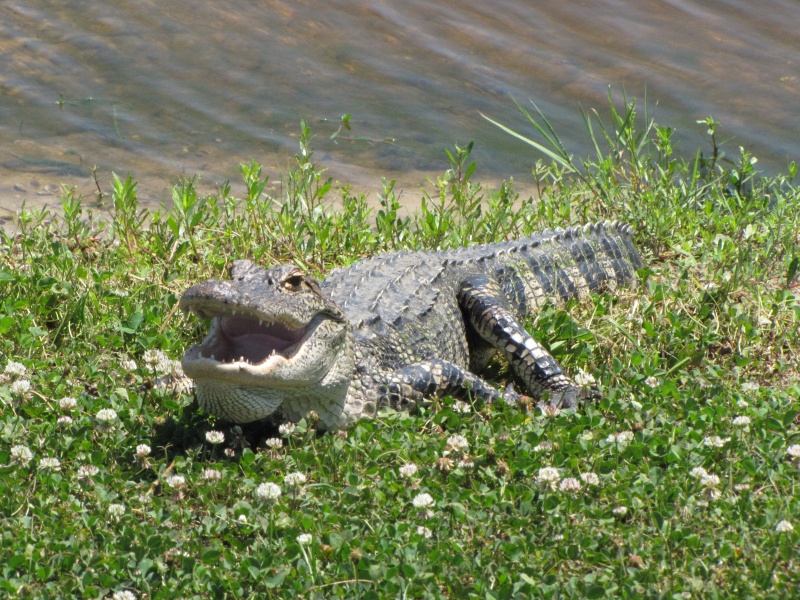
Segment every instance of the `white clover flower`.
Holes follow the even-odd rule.
[[[165,354],[161,350],[151,349],[144,352],[143,357],[145,363],[150,364],[156,363],[161,361],[168,360]]]
[[[592,472],[581,473],[580,477],[587,485],[598,486],[600,485],[600,481],[598,475]]]
[[[577,385],[583,387],[588,387],[596,383],[596,381],[593,375],[581,370],[575,375],[574,380]]]
[[[72,425],[74,421],[72,417],[68,416],[62,416],[57,419],[57,425],[63,426],[67,426]]]
[[[634,439],[634,433],[629,430],[625,431],[617,433],[617,442],[626,444],[630,442]]]
[[[537,480],[542,483],[546,483],[550,484],[559,481],[560,475],[557,469],[552,467],[544,467],[539,469],[538,473]]]
[[[171,374],[177,377],[183,377],[184,375],[180,361],[170,359],[165,353],[160,350],[149,350],[144,353],[143,357],[146,364],[147,371],[153,373]]]
[[[137,368],[137,363],[133,360],[125,360],[121,361],[120,366],[124,369],[129,372],[135,371]]]
[[[606,441],[610,443],[615,443],[621,446],[624,446],[634,439],[634,436],[633,432],[628,430],[629,431],[624,431],[610,434],[607,438]]]
[[[474,467],[474,461],[467,455],[465,454],[458,460],[457,465],[458,467],[464,469],[469,469]]]
[[[180,375],[176,375],[173,384],[175,391],[181,394],[187,394],[191,392],[195,387],[195,382],[191,379],[182,374]]]
[[[465,402],[461,401],[455,401],[451,409],[455,412],[465,414],[471,412],[471,406]]]
[[[698,385],[701,389],[706,389],[712,387],[712,383],[707,379],[701,376],[696,378],[696,381]]]
[[[238,518],[238,521],[241,523],[245,523],[247,522],[247,518],[245,514],[240,514]]]
[[[31,388],[31,384],[29,380],[25,379],[19,379],[11,384],[9,387],[10,393],[20,394],[24,394],[28,392]]]
[[[118,518],[125,514],[126,508],[124,505],[115,503],[116,504],[110,504],[107,509],[109,514],[110,515],[115,518]]]
[[[143,457],[148,456],[151,452],[151,447],[146,444],[140,444],[136,446],[136,455],[139,457]]]
[[[235,456],[235,451],[231,448],[225,448],[224,452],[225,456],[231,458]]]
[[[420,493],[414,498],[412,502],[414,506],[419,509],[429,508],[434,505],[434,501],[431,495],[427,493]]]
[[[306,476],[302,473],[298,472],[294,472],[286,475],[284,479],[285,484],[290,487],[295,487],[303,485],[306,481]]]
[[[303,533],[305,534],[298,535],[296,539],[298,543],[302,545],[306,545],[311,543],[313,539],[312,535],[307,533]]]
[[[556,542],[561,541],[563,541],[564,537],[563,534],[557,534],[553,536],[552,540]]]
[[[257,498],[263,501],[277,501],[280,497],[282,493],[280,486],[271,482],[266,482],[257,486],[254,493]]]
[[[112,600],[136,600],[136,596],[133,592],[126,590],[118,591],[113,593]]]
[[[542,441],[533,448],[534,451],[539,452],[549,451],[552,450],[553,446],[552,442],[546,441]]]
[[[225,438],[224,433],[219,431],[214,430],[206,431],[205,437],[208,442],[212,444],[219,444],[223,442]]]
[[[108,408],[104,408],[97,412],[96,418],[106,424],[110,424],[118,418],[118,413],[114,409]]]
[[[211,481],[219,481],[222,477],[222,473],[218,469],[207,468],[203,470],[202,476],[204,480]]]
[[[794,458],[800,458],[800,444],[794,444],[796,445],[792,445],[787,448],[786,453]]]
[[[743,428],[749,426],[750,422],[750,418],[746,416],[737,416],[733,421],[733,425],[739,427]]]
[[[77,404],[77,399],[73,397],[63,397],[59,402],[59,407],[64,411],[70,411],[76,408]]]
[[[637,401],[635,400],[631,400],[630,402],[631,406],[634,410],[638,412],[642,410],[643,405]]]
[[[17,362],[9,361],[5,367],[4,372],[9,375],[18,376],[23,376],[27,373],[27,369],[24,364]]]
[[[447,445],[453,449],[457,451],[464,451],[469,448],[469,443],[465,436],[457,434],[448,437],[447,441]]]
[[[265,443],[267,446],[276,451],[283,448],[283,441],[279,438],[270,438],[265,441]]]
[[[749,404],[746,400],[742,399],[738,399],[736,403],[737,408],[741,409],[739,410],[744,410],[748,408]]]
[[[59,459],[52,457],[45,457],[39,460],[39,467],[59,471],[61,463]]]
[[[717,500],[722,497],[722,493],[720,491],[713,487],[709,487],[707,490],[709,498],[712,500]]]
[[[743,483],[742,484],[738,484],[734,485],[734,490],[737,491],[745,491],[749,490],[751,486],[749,484]]]
[[[191,555],[187,552],[181,548],[171,548],[165,552],[165,558],[170,559],[184,557],[190,557]]]
[[[399,471],[401,476],[405,478],[412,478],[416,474],[418,470],[418,466],[413,463],[408,463],[400,467]]]
[[[660,382],[655,376],[650,376],[645,379],[645,384],[652,388],[657,388]]]
[[[283,437],[288,437],[292,435],[296,428],[295,424],[290,422],[286,422],[279,426],[279,432]]]
[[[706,446],[718,448],[722,447],[732,438],[728,437],[723,439],[716,435],[714,436],[709,436],[704,438],[703,443]]]
[[[775,533],[790,533],[794,530],[793,526],[789,521],[785,520],[781,520],[775,527]]]
[[[13,461],[18,463],[23,466],[27,465],[32,459],[33,455],[30,449],[27,446],[19,444],[11,447],[10,452],[11,457]]]
[[[432,537],[433,533],[430,529],[424,526],[418,526],[416,532],[424,538],[426,539],[430,539]]]
[[[166,480],[167,485],[173,488],[178,489],[182,488],[186,484],[186,480],[185,476],[179,475],[171,475]]]
[[[552,418],[557,416],[561,413],[561,409],[557,406],[549,404],[541,407],[542,416],[549,418]]]
[[[164,371],[173,375],[177,378],[185,378],[185,374],[182,368],[182,364],[180,360],[170,360],[168,365],[168,369]]]
[[[713,488],[720,484],[720,477],[712,473],[708,473],[701,477],[700,480],[701,485],[709,488]]]
[[[576,492],[580,490],[581,486],[580,482],[577,479],[569,477],[562,480],[559,485],[559,489],[563,492]]]
[[[85,464],[78,468],[77,475],[78,479],[91,478],[99,473],[99,469],[97,466],[90,464]]]
[[[615,507],[612,511],[613,514],[619,516],[624,516],[627,512],[627,507],[623,506]]]
[[[701,479],[708,476],[708,472],[701,466],[697,466],[690,471],[690,476],[695,477],[693,478]]]

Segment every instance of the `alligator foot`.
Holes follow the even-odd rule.
[[[575,386],[567,386],[567,387],[551,391],[549,397],[545,400],[540,401],[537,406],[541,407],[549,405],[564,409],[576,409],[585,402],[599,399],[603,396],[599,391]]]
[[[514,386],[513,381],[507,385],[501,398],[508,404],[512,406],[517,406],[519,403],[524,401],[527,397],[519,394],[514,390]]]

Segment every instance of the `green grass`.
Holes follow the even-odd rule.
[[[799,466],[798,397],[798,226],[800,198],[792,177],[761,178],[744,150],[729,164],[717,146],[710,118],[711,157],[684,162],[674,155],[670,130],[638,117],[631,102],[604,127],[586,116],[598,141],[596,157],[577,162],[551,134],[553,164],[535,163],[540,199],[517,198],[510,183],[493,192],[477,185],[468,146],[451,152],[452,165],[412,214],[401,208],[389,182],[377,210],[315,169],[306,125],[295,165],[284,177],[282,197],[265,196],[265,180],[255,162],[240,168],[248,194],[236,200],[225,185],[215,196],[198,198],[193,180],[175,186],[173,209],[153,213],[140,210],[131,178],[114,181],[112,220],[100,220],[66,189],[59,213],[24,211],[15,232],[0,236],[0,464],[0,594],[17,598],[102,598],[128,590],[137,598],[795,598],[800,580],[796,550],[800,534]],[[518,237],[539,229],[609,218],[631,222],[648,263],[639,289],[593,295],[589,301],[544,309],[529,325],[569,371],[594,377],[604,397],[593,405],[552,416],[502,405],[466,407],[448,400],[412,415],[385,413],[340,435],[317,436],[302,423],[279,448],[249,447],[231,434],[221,445],[206,441],[205,432],[218,428],[179,386],[151,386],[157,376],[172,372],[186,345],[203,337],[204,325],[175,311],[180,293],[199,279],[222,276],[232,258],[297,263],[315,274],[385,250],[437,248]],[[496,363],[490,375],[500,386],[510,374]],[[263,497],[270,481],[283,489],[278,500]],[[292,487],[285,477],[300,472],[307,480]],[[328,201],[336,195],[348,210],[332,210]],[[150,455],[136,456],[140,444],[150,446]]]

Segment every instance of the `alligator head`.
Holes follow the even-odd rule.
[[[280,408],[288,419],[298,421],[312,409],[319,414],[322,426],[329,429],[342,425],[345,400],[354,366],[350,326],[343,312],[320,289],[319,284],[294,265],[280,265],[267,270],[246,260],[234,261],[228,281],[209,280],[194,286],[181,295],[180,308],[185,312],[192,312],[202,319],[211,319],[210,331],[201,344],[188,349],[181,360],[184,372],[196,382],[198,404],[206,411],[226,420],[244,424],[267,417]]]

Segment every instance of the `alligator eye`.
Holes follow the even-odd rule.
[[[284,280],[283,284],[285,288],[294,291],[298,291],[303,281],[303,275],[293,275]]]

